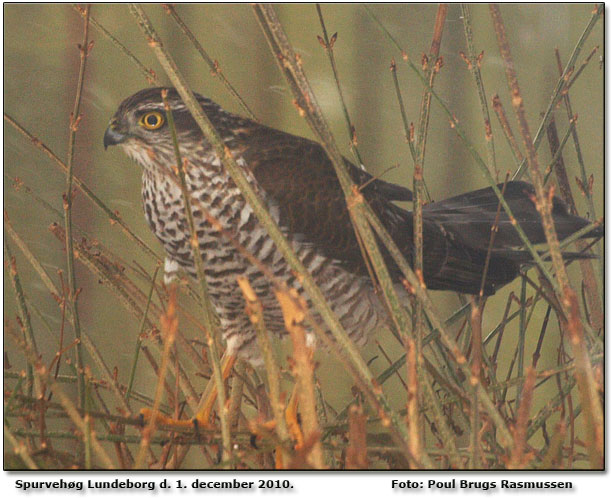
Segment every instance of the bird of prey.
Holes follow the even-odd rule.
[[[320,288],[352,340],[361,342],[388,317],[368,272],[351,220],[344,196],[330,160],[319,143],[295,136],[225,111],[208,98],[196,96],[200,104],[232,154]],[[212,305],[218,315],[229,351],[257,363],[256,334],[244,309],[244,301],[236,279],[246,275],[260,300],[268,330],[283,335],[284,321],[268,277],[236,248],[234,241],[265,265],[276,277],[308,298],[298,279],[260,223],[174,88],[167,88],[167,99],[172,111],[181,157],[186,160],[188,189],[192,200],[191,206]],[[498,230],[488,256],[491,231],[500,202],[490,186],[423,206],[423,277],[427,288],[479,294],[487,255],[490,261],[482,293],[489,295],[518,276],[521,266],[532,263],[530,252],[522,248],[522,242],[508,216],[502,209],[498,218]],[[112,118],[104,136],[104,146],[119,145],[143,170],[142,198],[147,222],[166,250],[165,277],[170,281],[180,269],[196,278],[182,193],[175,171],[175,151],[160,88],[143,89],[122,102]],[[413,258],[413,214],[394,203],[413,199],[411,191],[373,177],[345,159],[350,176],[411,265]],[[520,226],[534,245],[546,242],[540,218],[533,201],[534,186],[519,180],[506,183],[504,196]],[[561,199],[553,198],[553,219],[560,240],[591,223],[587,220],[570,214]],[[391,256],[382,248],[390,275],[399,283],[402,275]],[[602,226],[588,232],[587,237],[602,237]]]

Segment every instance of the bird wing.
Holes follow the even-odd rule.
[[[238,148],[259,184],[270,200],[278,206],[280,214],[280,225],[293,237],[303,242],[315,244],[319,251],[329,258],[339,261],[352,272],[366,275],[367,271],[356,237],[345,198],[335,171],[323,148],[315,142],[257,124],[240,136],[242,143]],[[391,202],[395,200],[410,200],[412,196],[409,190],[375,178],[346,159],[345,163],[354,184],[366,186],[361,190],[364,196],[403,250],[411,256],[411,228],[408,234],[405,228],[406,213]],[[398,268],[386,254],[392,273],[398,273]],[[411,216],[407,212],[407,217],[411,222]]]
[[[350,271],[364,276],[368,274],[350,217],[345,198],[333,167],[322,147],[317,143],[256,124],[248,133],[242,133],[243,144],[239,149],[261,187],[280,212],[280,224],[290,236],[302,242],[314,244],[319,252],[341,264]],[[469,293],[479,292],[486,253],[458,243],[435,219],[423,219],[423,261],[425,280],[429,288],[454,290]],[[345,160],[346,167],[356,185],[367,185],[361,192],[411,266],[413,257],[413,214],[390,202],[396,200],[411,200],[410,190],[371,177],[368,173]],[[518,266],[504,259],[494,258],[484,289],[485,294],[492,294],[496,287],[511,281],[517,274]],[[399,268],[384,246],[379,242],[379,247],[392,276],[397,280],[402,276]]]
[[[250,128],[242,130],[238,140],[237,148],[270,201],[278,208],[280,225],[295,240],[316,246],[318,252],[338,262],[350,271],[364,276],[368,273],[338,178],[323,148],[315,142],[254,123]],[[492,226],[496,218],[498,199],[490,187],[423,206],[423,260],[425,282],[429,288],[451,290],[474,294],[479,292]],[[345,159],[346,166],[354,184],[364,186],[362,193],[411,266],[413,258],[413,214],[394,204],[394,200],[411,200],[412,194],[410,190],[376,179]],[[508,216],[502,211],[499,220],[499,228],[484,285],[484,293],[488,295],[517,276],[520,264],[531,261],[530,253],[519,249],[521,242]],[[517,219],[533,244],[545,241],[540,219],[532,201],[533,187],[525,182],[509,182],[505,190],[505,197]],[[586,225],[588,221],[568,214],[566,206],[555,198],[553,213],[560,239]],[[378,244],[391,274],[397,280],[402,276],[398,266],[382,244]]]

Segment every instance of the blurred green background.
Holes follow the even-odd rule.
[[[322,9],[329,34],[339,33],[334,48],[340,79],[358,139],[358,147],[368,170],[376,175],[395,165],[383,179],[411,186],[413,171],[389,66],[392,57],[397,60],[399,81],[409,120],[417,124],[423,85],[402,61],[400,53],[360,4],[323,4]],[[83,25],[82,18],[70,5],[4,5],[4,110],[65,160],[67,155],[69,116],[74,102]],[[113,210],[117,209],[130,227],[162,256],[162,250],[145,223],[140,202],[140,169],[117,149],[103,151],[102,138],[108,122],[122,99],[148,85],[141,72],[102,34],[91,26],[89,38],[96,41],[87,64],[74,171]],[[311,132],[292,104],[293,99],[249,5],[234,4],[178,5],[178,12],[263,124],[311,138]],[[532,134],[536,130],[559,76],[553,49],[557,48],[566,62],[592,14],[592,4],[502,4],[502,11]],[[47,227],[62,220],[22,190],[16,191],[7,179],[17,177],[39,197],[61,212],[65,177],[48,158],[34,148],[10,126],[4,125],[4,206],[14,226],[57,284],[57,269],[65,269],[65,252]],[[603,215],[604,161],[603,24],[600,20],[585,44],[578,65],[596,44],[601,46],[570,92],[588,176],[593,173],[596,216]],[[82,324],[124,383],[130,367],[139,322],[77,261],[77,285],[83,289],[79,299]],[[303,66],[336,139],[347,157],[351,157],[344,118],[327,56],[315,36],[322,33],[315,5],[275,5],[276,11],[296,51],[302,56]],[[435,90],[452,111],[481,156],[486,159],[486,145],[481,111],[474,80],[459,52],[467,52],[459,4],[451,4],[448,11],[441,47],[443,66],[435,81]],[[433,200],[488,185],[436,102],[432,102],[424,175]],[[159,4],[144,7],[192,88],[238,114],[242,111]],[[437,6],[418,4],[370,5],[371,9],[417,66],[430,47]],[[521,146],[488,6],[471,5],[476,52],[485,51],[481,68],[489,105],[494,94],[499,94]],[[33,318],[40,351],[48,351],[47,364],[57,347],[57,329],[62,321],[57,305],[16,247],[12,244],[27,297],[37,309]],[[74,202],[74,224],[129,263],[135,260],[151,273],[155,265],[80,193]],[[90,13],[165,83],[169,82],[126,5],[94,4]],[[338,408],[351,399],[351,380],[323,357],[318,372],[321,379],[332,378]],[[490,108],[500,178],[516,166],[493,112]],[[517,281],[489,300],[483,330],[498,324],[510,290],[520,293]],[[588,217],[585,202],[573,179],[580,174],[574,148],[570,140],[563,154],[579,212]],[[557,324],[552,320],[539,367],[555,367]],[[433,292],[444,319],[460,304],[454,294]],[[15,299],[5,272],[4,318],[15,326]],[[138,389],[153,389],[155,376],[144,369],[136,379]],[[377,338],[395,358],[401,353],[399,344],[385,335]],[[560,138],[568,127],[564,106],[555,110]],[[16,369],[22,368],[10,338],[5,335],[5,348]],[[545,139],[538,151],[541,169],[550,163],[549,147]],[[364,353],[366,360],[380,354],[371,340]],[[387,365],[382,357],[371,363],[377,373]],[[509,328],[506,347],[513,353],[514,336]],[[405,404],[404,391],[396,394],[397,407]],[[394,379],[388,387],[390,393],[399,386]],[[540,306],[534,314],[543,316],[546,307]]]

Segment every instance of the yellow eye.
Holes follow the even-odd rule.
[[[139,125],[149,130],[154,130],[158,129],[162,126],[164,122],[164,118],[162,114],[156,111],[152,111],[145,114],[140,117],[139,121]]]

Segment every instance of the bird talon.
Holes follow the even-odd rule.
[[[256,443],[257,439],[257,435],[255,434],[251,434],[250,439],[250,444],[253,449],[257,450],[259,449]]]

